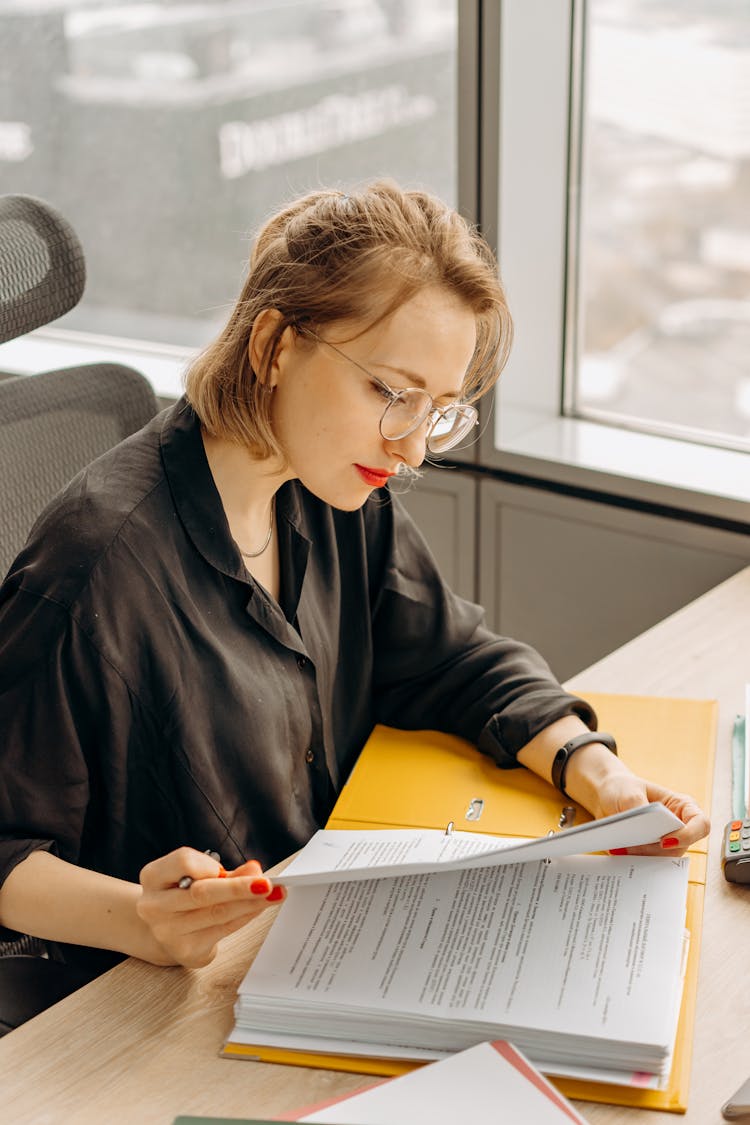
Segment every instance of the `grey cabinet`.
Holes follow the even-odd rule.
[[[495,480],[480,481],[479,600],[486,607],[489,625],[498,631],[528,641],[543,653],[560,679],[568,678],[750,563],[750,536],[623,508],[609,503],[580,499]]]
[[[399,497],[420,528],[434,555],[443,576],[450,586],[462,596],[471,600],[477,600],[476,561],[476,536],[477,483],[470,474],[447,468],[426,469],[418,485]]]
[[[423,479],[402,499],[427,539],[444,577],[457,592],[484,605],[491,629],[529,642],[545,656],[560,679],[567,679],[750,563],[750,534],[721,530],[678,519],[624,508],[604,497],[601,502],[476,476],[459,469],[428,469]]]

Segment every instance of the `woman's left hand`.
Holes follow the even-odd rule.
[[[597,807],[589,810],[598,818],[616,814],[652,802],[661,802],[683,822],[683,827],[650,844],[620,850],[615,848],[614,854],[646,855],[682,855],[692,844],[708,835],[710,828],[709,818],[691,796],[673,791],[634,774],[617,772],[600,783],[597,794]]]
[[[654,802],[661,802],[683,822],[682,827],[650,844],[624,849],[627,854],[644,855],[680,855],[693,844],[708,834],[710,827],[708,816],[691,796],[673,791],[634,774],[621,758],[612,754],[605,744],[593,742],[578,748],[570,757],[565,774],[565,792],[598,819]],[[557,750],[575,736],[589,731],[577,716],[565,716],[538,733],[518,754],[518,762],[550,781],[552,761]]]

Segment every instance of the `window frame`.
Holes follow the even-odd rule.
[[[570,198],[573,223],[568,223],[569,193],[579,179],[569,168],[578,126],[573,111],[579,94],[573,56],[583,42],[584,0],[564,0],[552,6],[543,0],[490,0],[483,4],[480,94],[480,225],[498,254],[517,331],[513,351],[493,401],[483,406],[483,435],[477,457],[483,465],[503,472],[572,488],[595,490],[634,501],[683,510],[691,514],[748,525],[750,521],[750,453],[635,431],[612,423],[565,416],[564,366],[574,341],[565,291],[575,280],[574,240],[578,198]]]

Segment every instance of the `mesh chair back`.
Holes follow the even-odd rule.
[[[110,364],[95,364],[0,381],[0,578],[4,576],[24,542],[38,514],[78,471],[115,444],[143,426],[156,413],[157,405],[151,385],[138,373],[129,368]]]
[[[72,227],[55,209],[40,200],[24,195],[0,195],[0,342],[11,340],[56,319],[78,304],[85,285],[85,265],[82,247]]]
[[[117,365],[100,363],[0,381],[0,579],[5,575],[40,511],[86,464],[142,426],[155,414],[158,405],[150,384],[134,370]],[[29,195],[0,195],[0,343],[42,326],[64,314],[79,301],[86,283],[83,249],[72,227],[52,206]]]

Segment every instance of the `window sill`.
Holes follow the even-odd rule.
[[[686,514],[743,524],[750,529],[750,454],[627,430],[596,422],[571,419],[503,404],[498,446],[486,459],[497,469],[576,488],[593,490],[637,502],[684,510]]]
[[[119,363],[133,367],[144,375],[151,383],[156,394],[161,397],[178,398],[183,392],[184,372],[198,349],[85,334],[67,330],[45,328],[0,345],[0,370],[14,374],[33,374],[38,372],[71,366],[102,362]]]

